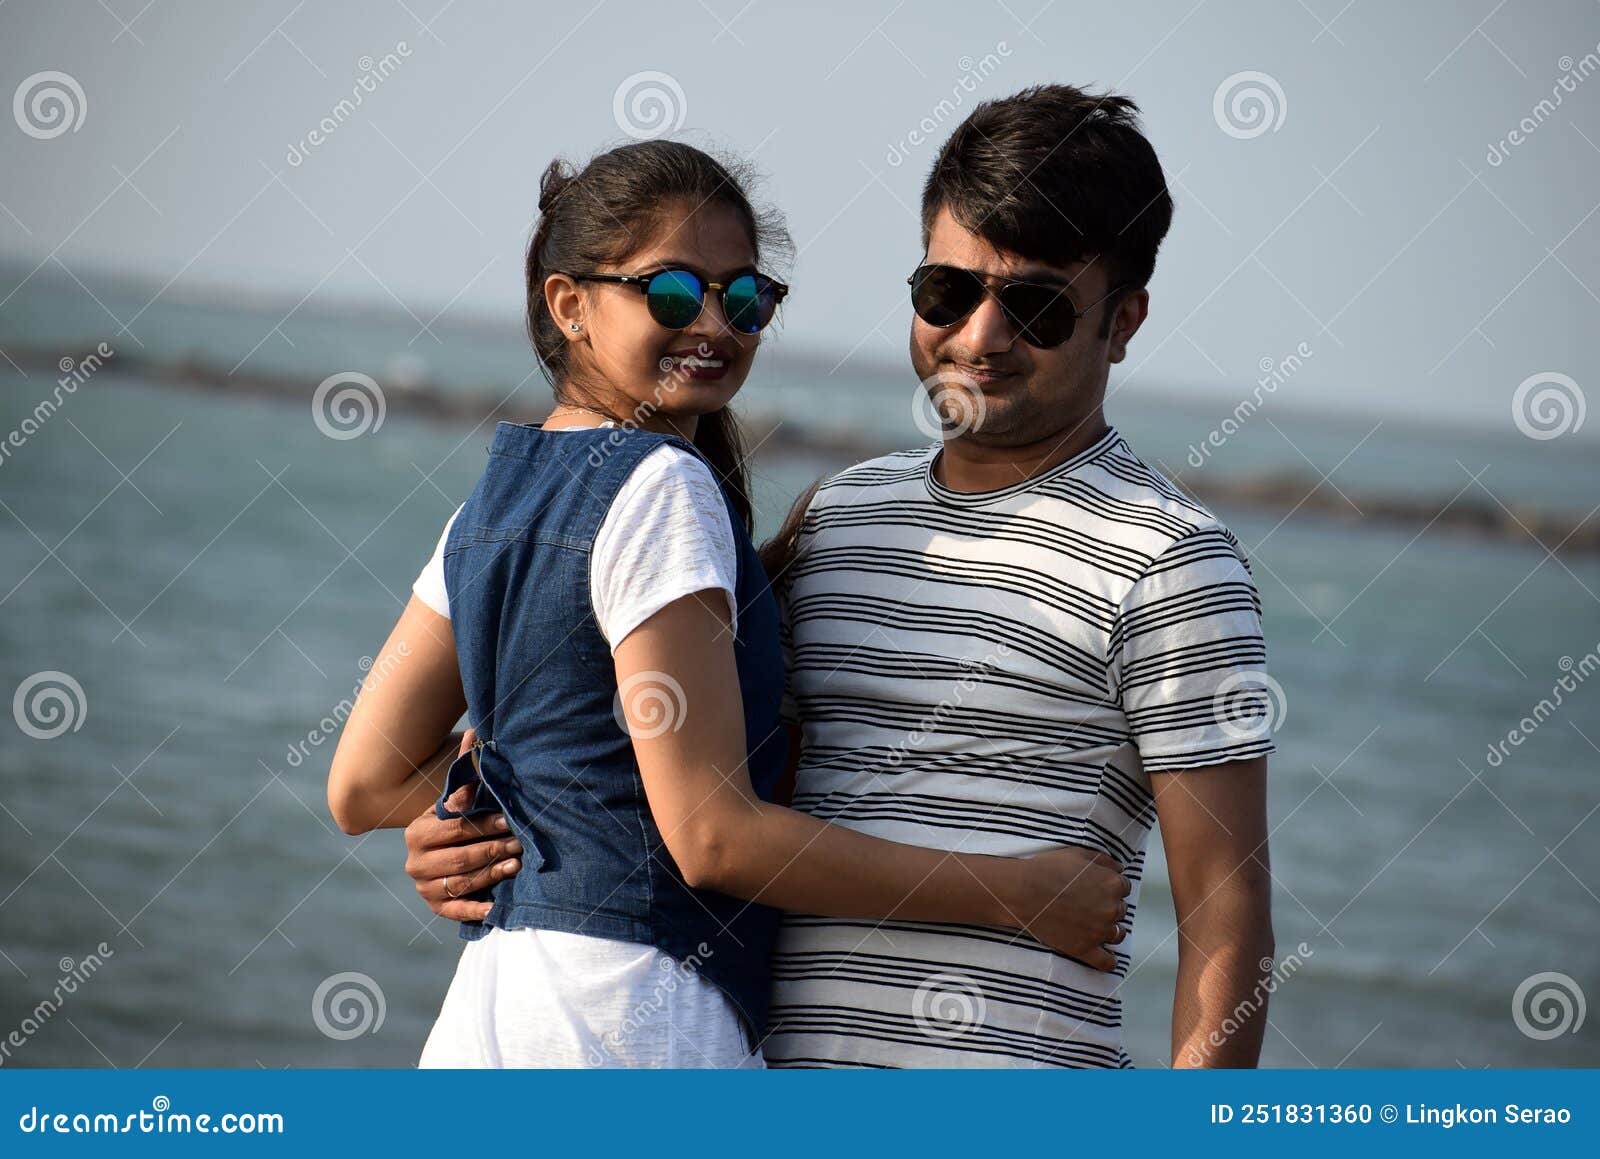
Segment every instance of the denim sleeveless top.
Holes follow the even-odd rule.
[[[765,1032],[770,956],[778,912],[767,907],[689,887],[665,846],[647,801],[629,734],[622,723],[613,658],[590,603],[590,557],[595,537],[615,497],[639,461],[665,442],[699,455],[699,450],[677,436],[621,428],[545,431],[536,426],[499,422],[484,473],[454,521],[444,549],[444,574],[469,719],[478,734],[479,746],[453,763],[435,813],[442,818],[457,816],[443,802],[462,783],[477,783],[466,815],[501,809],[524,849],[520,873],[473,897],[493,902],[485,921],[461,923],[462,938],[481,939],[490,927],[550,929],[650,945],[702,974],[730,997],[757,1036]],[[735,657],[746,722],[749,776],[758,795],[767,800],[786,763],[787,736],[778,719],[784,679],[777,609],[753,543],[729,503],[737,560]],[[681,713],[681,700],[661,708]]]

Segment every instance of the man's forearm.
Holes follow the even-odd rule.
[[[1267,1022],[1268,983],[1274,950],[1269,901],[1263,891],[1231,891],[1226,885],[1180,928],[1179,964],[1172,1014],[1172,1065],[1176,1068],[1248,1068],[1257,1066]]]

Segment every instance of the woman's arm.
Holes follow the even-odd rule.
[[[782,908],[828,915],[989,924],[1026,930],[1058,950],[1102,970],[1115,968],[1106,944],[1119,942],[1129,884],[1109,858],[1092,850],[1071,848],[1023,859],[955,853],[878,839],[759,799],[747,773],[746,733],[725,597],[716,590],[687,596],[666,606],[621,641],[613,651],[617,676],[649,804],[669,851],[690,884]]]
[[[343,730],[329,771],[328,800],[333,817],[345,833],[358,834],[377,828],[403,828],[432,805],[443,789],[446,771],[457,755],[461,735],[450,730],[466,708],[450,622],[413,595],[370,670]]]

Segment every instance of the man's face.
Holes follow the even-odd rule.
[[[1037,348],[1019,336],[991,293],[965,318],[948,328],[937,328],[914,316],[910,342],[912,363],[947,425],[947,438],[958,437],[980,445],[1023,446],[1065,435],[1097,414],[1103,402],[1109,366],[1125,357],[1126,343],[1144,317],[1148,295],[1142,288],[1119,296],[1121,302],[1102,302],[1077,321],[1071,338],[1055,348]],[[960,267],[1001,279],[1065,284],[1077,311],[1102,298],[1109,288],[1105,263],[1096,257],[1059,267],[999,251],[981,237],[966,230],[945,210],[940,211],[930,231],[926,262]],[[1116,308],[1109,335],[1104,332],[1108,305]]]

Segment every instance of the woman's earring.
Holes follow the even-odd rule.
[[[570,331],[577,332],[581,330],[581,326],[575,322],[570,325]]]

